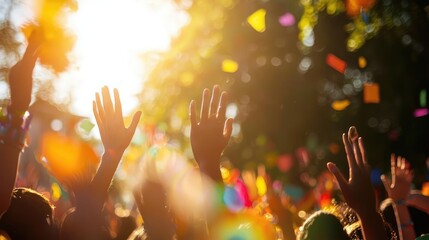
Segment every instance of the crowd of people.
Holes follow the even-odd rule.
[[[290,204],[284,201],[284,192],[275,190],[271,179],[261,166],[257,173],[266,183],[265,193],[256,199],[249,196],[251,190],[245,176],[237,176],[234,188],[225,183],[220,166],[220,159],[232,133],[233,119],[226,118],[227,96],[218,86],[202,91],[201,113],[197,113],[197,103],[191,100],[189,112],[191,126],[190,141],[197,166],[192,165],[173,151],[165,151],[165,147],[154,147],[143,160],[139,181],[133,193],[136,208],[144,221],[139,227],[134,216],[116,217],[116,226],[113,230],[105,205],[109,197],[109,187],[123,155],[131,141],[141,118],[141,112],[135,113],[129,126],[125,126],[118,89],[113,89],[113,97],[108,86],[102,88],[100,93],[96,93],[93,103],[93,111],[104,148],[104,152],[97,169],[84,176],[78,176],[65,183],[72,205],[59,220],[54,215],[54,209],[50,200],[37,191],[27,188],[15,187],[20,154],[25,146],[25,137],[32,119],[27,113],[30,104],[33,81],[32,74],[43,39],[36,31],[30,37],[28,45],[22,59],[11,68],[9,75],[10,103],[3,112],[0,123],[0,239],[203,239],[225,240],[252,239],[360,239],[373,240],[394,239],[411,240],[429,233],[429,198],[412,189],[413,172],[407,160],[392,153],[390,174],[382,176],[382,182],[389,197],[380,203],[371,184],[370,169],[366,156],[363,139],[353,126],[342,137],[349,169],[348,174],[342,173],[333,162],[327,163],[327,169],[335,178],[342,195],[331,204],[310,214],[302,221],[298,220]]]

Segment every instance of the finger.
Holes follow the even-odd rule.
[[[396,178],[396,157],[394,153],[392,153],[391,156],[391,172],[392,180],[393,184],[395,184]]]
[[[102,93],[103,103],[105,114],[109,116],[113,115],[114,111],[113,109],[113,105],[110,94],[109,89],[107,86],[104,86],[102,89]]]
[[[380,178],[384,186],[384,187],[389,195],[390,195],[390,192],[392,184],[390,180],[391,179],[388,179],[385,175],[381,175]]]
[[[96,103],[97,102],[93,101],[93,113],[95,117],[97,125],[101,131],[101,120],[99,114],[97,110]]]
[[[217,117],[222,120],[225,119],[226,115],[226,111],[228,100],[228,93],[224,91],[224,93],[223,91],[220,98],[219,109],[218,107]]]
[[[99,116],[103,123],[104,122],[105,116],[105,114],[103,106],[101,102],[101,99],[99,93],[96,93],[96,102],[97,108],[99,115]]]
[[[203,92],[203,98],[202,103],[200,116],[201,122],[207,121],[209,112],[210,91],[206,88]]]
[[[191,124],[191,127],[194,128],[197,126],[197,121],[195,101],[193,100],[192,100],[189,107],[189,116]]]
[[[220,92],[218,84],[213,87],[213,90],[210,105],[209,118],[212,117],[216,117],[219,105],[220,96]]]
[[[359,137],[358,141],[359,145],[360,151],[362,155],[363,164],[366,165],[368,165],[368,161],[365,149],[364,144],[362,137]]]
[[[229,141],[230,138],[232,133],[232,126],[234,119],[230,118],[228,118],[225,122],[223,134],[225,139],[227,140],[225,141]]]
[[[121,102],[118,90],[115,87],[114,90],[115,106],[115,115],[120,118],[122,119],[122,109]]]
[[[358,166],[363,167],[364,165],[363,156],[362,151],[360,145],[361,137],[360,137],[357,139],[353,140],[353,149],[356,161]]]
[[[137,126],[141,117],[142,113],[143,112],[139,111],[135,113],[133,117],[132,121],[130,125],[127,129],[127,130],[129,134],[130,139],[132,138],[135,132]]]
[[[347,135],[343,133],[342,137],[345,150],[347,157],[349,168],[349,177],[352,178],[353,174],[353,172],[357,170],[357,165],[355,160],[353,151],[351,145],[346,136]]]
[[[343,194],[345,190],[346,192],[348,188],[347,183],[348,185],[348,181],[346,181],[344,177],[335,164],[331,162],[328,162],[327,165],[328,170],[333,174],[338,183],[340,188],[343,192]]]
[[[406,165],[405,162],[405,158],[401,157],[401,166],[400,164],[401,168],[400,166],[401,170],[404,170]]]

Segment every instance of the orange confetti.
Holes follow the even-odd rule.
[[[351,102],[349,100],[345,99],[346,100],[340,100],[334,101],[331,105],[332,108],[337,111],[341,111],[345,109],[349,106]]]
[[[360,56],[358,59],[358,64],[360,68],[365,68],[367,66],[367,62],[365,58],[366,57]]]
[[[363,95],[363,101],[366,103],[380,103],[379,85],[376,83],[366,83],[364,84]]]
[[[344,74],[345,70],[347,66],[346,62],[345,62],[339,58],[332,54],[328,54],[326,59],[326,63],[334,69],[343,74]]]

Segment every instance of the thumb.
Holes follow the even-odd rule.
[[[346,192],[348,187],[347,185],[348,181],[346,181],[346,180],[335,164],[331,162],[328,162],[327,165],[328,170],[333,174],[337,181],[341,190],[343,191],[343,195],[345,190]]]
[[[387,192],[390,194],[391,184],[391,182],[389,178],[387,178],[384,174],[380,176],[380,178]]]
[[[140,118],[142,114],[142,113],[143,112],[139,111],[135,113],[133,117],[132,121],[129,127],[128,128],[128,129],[130,136],[129,136],[131,139],[134,134],[137,126],[139,122]]]

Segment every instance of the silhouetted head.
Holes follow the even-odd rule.
[[[312,214],[303,224],[300,228],[297,238],[299,240],[329,240],[333,239],[340,240],[348,240],[349,238],[346,231],[345,231],[343,226],[339,219],[333,214],[323,211],[319,211]]]
[[[0,217],[0,229],[8,234],[11,239],[55,239],[56,231],[53,220],[53,209],[48,199],[43,196],[39,193],[33,190],[25,188],[17,188],[13,191],[10,205],[6,212]]]

